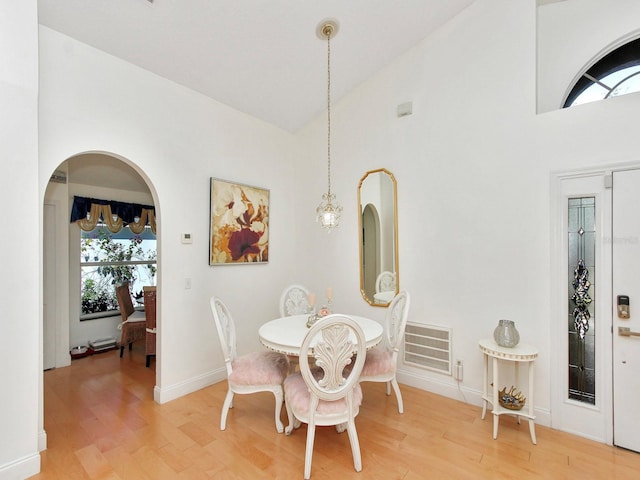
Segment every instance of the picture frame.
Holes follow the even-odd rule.
[[[271,192],[267,189],[210,177],[210,226],[209,265],[263,264],[268,263],[269,251],[269,197]]]

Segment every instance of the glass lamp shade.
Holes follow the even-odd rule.
[[[317,215],[316,219],[321,225],[321,227],[326,229],[330,233],[333,229],[338,227],[342,211],[342,207],[337,203],[335,201],[335,194],[325,193],[322,198],[322,201],[316,210]]]

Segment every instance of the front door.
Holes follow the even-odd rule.
[[[612,219],[613,273],[613,355],[614,445],[640,452],[640,217],[640,170],[617,171],[613,175],[613,215]]]

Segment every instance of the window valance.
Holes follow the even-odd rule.
[[[70,222],[76,222],[82,230],[89,231],[93,230],[101,219],[110,231],[115,233],[121,230],[124,226],[128,226],[133,233],[139,234],[143,232],[146,225],[149,224],[154,234],[156,233],[155,206],[144,205],[108,200],[104,200],[74,196],[73,206],[72,206]]]

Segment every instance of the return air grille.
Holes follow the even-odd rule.
[[[451,375],[451,329],[432,325],[416,324],[408,323],[405,330],[404,353],[404,363],[439,372]]]

